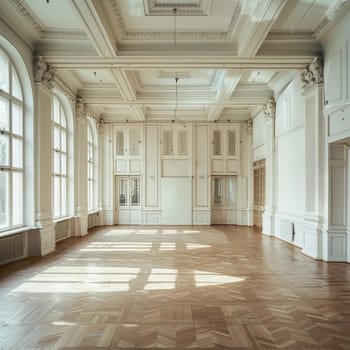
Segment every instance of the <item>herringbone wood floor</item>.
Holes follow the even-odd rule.
[[[317,262],[301,254],[298,249],[276,239],[265,237],[249,228],[231,226],[201,227],[119,227],[97,229],[84,238],[68,240],[59,244],[56,253],[41,259],[29,259],[0,268],[0,349],[96,349],[162,348],[175,349],[193,348],[238,349],[350,349],[350,264]]]

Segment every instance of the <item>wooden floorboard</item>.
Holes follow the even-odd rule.
[[[55,253],[43,258],[32,258],[0,267],[0,349],[102,349],[135,349],[152,348],[177,349],[350,349],[350,264],[315,261],[301,254],[300,250],[279,240],[264,236],[250,228],[233,226],[195,227],[143,227],[117,226],[93,230],[87,237],[70,239],[58,244]]]

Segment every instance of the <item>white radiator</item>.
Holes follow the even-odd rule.
[[[70,237],[71,229],[71,220],[69,219],[62,221],[56,223],[55,228],[55,241],[57,242],[59,241],[67,238]]]
[[[0,239],[0,265],[3,265],[7,263],[22,259],[25,257],[25,233],[20,233],[20,234],[8,236]]]
[[[291,242],[294,240],[294,225],[293,223],[286,220],[280,220],[280,234],[281,238]]]

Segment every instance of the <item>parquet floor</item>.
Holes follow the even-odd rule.
[[[301,254],[298,249],[276,239],[265,237],[249,228],[232,226],[200,227],[136,227],[119,226],[95,230],[85,238],[71,239],[58,244],[56,253],[41,259],[32,258],[0,268],[0,349],[111,349],[154,348],[177,349],[193,348],[202,349],[350,349],[350,264],[344,264],[317,262]]]

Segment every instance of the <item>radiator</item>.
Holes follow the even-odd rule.
[[[7,263],[22,259],[25,257],[25,233],[20,233],[20,234],[8,236],[0,239],[0,265],[3,265]]]
[[[70,237],[71,227],[71,220],[69,219],[62,221],[56,223],[55,228],[55,241],[57,242],[59,241],[67,238]]]
[[[294,241],[294,225],[293,223],[286,220],[280,220],[280,234],[281,238],[291,242]]]

